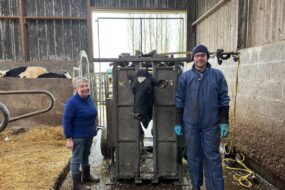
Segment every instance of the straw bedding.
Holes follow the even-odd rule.
[[[0,189],[18,189],[22,190],[41,189],[41,190],[48,189],[52,189],[59,175],[68,164],[70,156],[70,151],[65,148],[65,141],[63,137],[62,127],[56,127],[38,126],[27,131],[27,132],[16,135],[12,135],[12,131],[8,129],[0,133]]]

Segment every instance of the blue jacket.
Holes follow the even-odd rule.
[[[216,69],[212,68],[208,62],[206,68],[202,74],[198,72],[193,65],[192,69],[181,74],[181,75],[178,81],[178,85],[175,98],[176,102],[176,108],[183,108],[183,121],[186,126],[197,124],[203,128],[210,127],[219,123],[220,121],[220,117],[219,108],[225,106],[229,106],[230,99],[228,95],[228,88],[227,83],[224,76],[222,72]]]
[[[86,99],[81,98],[78,94],[76,94],[70,98],[67,102],[64,109],[63,120],[63,122],[64,134],[66,138],[86,138],[91,137],[96,135],[96,124],[97,110],[93,101],[92,97],[90,96]]]

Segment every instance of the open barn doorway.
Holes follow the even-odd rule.
[[[121,12],[109,11],[111,12],[94,11],[92,14],[92,24],[93,46],[93,55],[97,58],[117,58],[122,53],[129,53],[134,56],[136,50],[139,50],[144,53],[150,52],[157,49],[157,53],[176,52],[181,52],[186,50],[187,11],[167,11],[159,12],[161,11],[149,12]],[[94,63],[94,68],[95,72],[105,72],[110,68],[109,63]]]
[[[117,58],[123,53],[128,53],[134,56],[137,49],[144,54],[156,50],[158,54],[172,52],[186,52],[187,16],[187,11],[159,11],[147,12],[137,11],[133,12],[105,11],[94,11],[92,14],[92,27],[93,49],[93,56],[96,58]],[[94,85],[97,87],[93,90],[98,105],[99,125],[106,126],[106,98],[112,98],[112,68],[108,62],[94,62],[94,75],[96,79]],[[145,132],[146,137],[152,137],[151,133],[152,121],[151,121]],[[178,58],[181,55],[177,55]]]

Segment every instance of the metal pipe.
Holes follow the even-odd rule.
[[[55,101],[55,97],[54,99],[53,93],[52,95],[49,91],[41,90],[19,90],[17,91],[0,91],[0,95],[4,95],[21,94],[44,94],[48,96],[50,98],[51,102],[49,106],[47,108],[36,111],[26,114],[25,114],[11,118],[10,118],[9,122],[13,122],[18,120],[30,117],[36,115],[44,113],[49,111],[53,108]]]
[[[126,19],[129,20],[140,20],[138,19],[147,20],[184,20],[184,18],[182,17],[167,17],[169,18],[161,17],[130,17],[132,18],[128,17],[97,17],[97,20],[123,20],[121,19],[126,20]]]
[[[174,62],[172,61],[179,62],[190,62],[192,61],[191,57],[177,58],[167,58],[155,57],[157,58],[149,57],[128,57],[124,58],[93,58],[93,62]]]
[[[192,26],[194,26],[201,22],[203,20],[214,12],[221,6],[228,1],[230,0],[222,0],[220,1],[205,13],[195,21],[192,23]]]

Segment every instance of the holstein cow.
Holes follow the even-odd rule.
[[[46,69],[42,67],[31,67],[27,66],[29,67],[20,67],[8,70],[3,77],[9,77],[26,78],[37,78],[38,76],[48,72],[47,69]]]
[[[156,85],[160,87],[160,88],[164,88],[167,86],[167,82],[165,80],[161,80],[157,82],[154,79],[150,73],[145,70],[141,69],[137,71],[135,76],[128,75],[129,81],[130,79],[130,84],[134,97],[134,102],[133,111],[131,114],[132,118],[140,121],[145,129],[146,128],[147,128],[150,121],[151,121],[153,113],[154,93],[154,86]],[[139,124],[140,131],[141,137],[140,136],[141,146],[141,150],[143,147],[143,136],[144,138],[142,127],[141,129],[141,124]]]
[[[65,74],[61,74],[50,72],[46,73],[45,73],[37,77],[38,78],[71,78],[71,77],[68,72],[63,73]]]
[[[20,67],[12,69],[5,71],[1,71],[0,73],[0,77],[8,77],[25,78],[71,78],[71,77],[68,73],[60,74],[48,72],[46,68],[40,67],[35,67],[29,66],[27,67]]]

